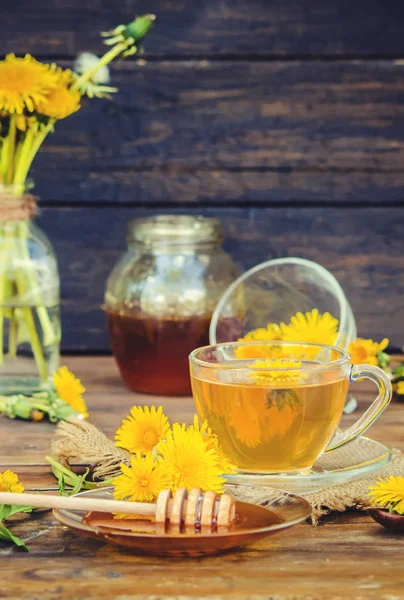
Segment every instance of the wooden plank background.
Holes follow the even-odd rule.
[[[48,0],[15,0],[2,7],[0,52],[31,53],[42,59],[68,66],[80,50],[102,51],[97,32],[128,21],[137,13],[154,12],[158,19],[146,43],[145,61],[131,59],[113,66],[113,81],[121,90],[112,102],[96,101],[59,125],[38,156],[33,173],[42,207],[39,222],[56,247],[61,269],[64,331],[63,348],[67,351],[107,351],[109,347],[101,307],[106,277],[124,246],[125,231],[129,218],[160,212],[215,215],[223,221],[226,248],[244,269],[268,258],[297,255],[316,260],[336,274],[352,304],[362,336],[389,336],[396,347],[404,344],[404,172],[404,68],[403,3],[378,0],[324,3],[319,0],[126,0],[55,0],[50,8]]]

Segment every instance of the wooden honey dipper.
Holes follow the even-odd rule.
[[[186,489],[178,489],[172,498],[170,490],[165,490],[160,493],[157,499],[155,517],[157,523],[164,523],[168,521],[171,528],[176,527],[180,528],[183,523],[187,529],[189,527],[198,529],[206,527],[213,528],[229,527],[235,521],[235,499],[229,494],[223,494],[219,496],[214,491],[207,491],[203,492],[198,488],[193,488],[188,493]]]
[[[168,523],[171,529],[176,528],[180,529],[182,525],[193,530],[208,527],[212,529],[228,527],[235,521],[235,499],[229,494],[219,495],[212,491],[202,492],[198,487],[189,491],[182,489],[177,490],[173,496],[170,490],[163,490],[158,496],[156,504],[109,500],[95,498],[55,496],[40,494],[0,492],[0,504],[38,507],[38,508],[61,509],[113,513],[122,513],[155,518],[156,523],[164,526]]]

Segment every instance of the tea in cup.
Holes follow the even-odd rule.
[[[349,354],[340,348],[315,344],[280,341],[225,343],[198,349],[190,354],[191,383],[198,415],[218,437],[222,450],[238,472],[253,474],[307,474],[319,456],[336,449],[362,435],[381,413],[390,401],[392,392],[390,380],[382,370],[372,365],[351,365]],[[330,446],[341,419],[350,381],[369,378],[379,386],[379,396],[363,416]]]

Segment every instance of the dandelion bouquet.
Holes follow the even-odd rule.
[[[154,15],[143,15],[127,25],[121,25],[109,32],[103,33],[104,41],[111,48],[100,59],[87,53],[80,56],[74,70],[64,69],[54,64],[43,64],[28,54],[22,58],[9,53],[0,63],[0,371],[3,391],[9,393],[44,386],[57,367],[58,349],[60,330],[58,318],[58,278],[56,261],[49,243],[29,222],[36,212],[36,199],[28,192],[30,168],[41,146],[58,121],[69,117],[80,109],[85,98],[107,97],[118,90],[109,85],[108,64],[114,59],[135,54],[154,21]],[[27,383],[20,371],[21,362],[15,361],[22,348],[35,362],[35,376]],[[16,372],[20,377],[17,384]]]
[[[58,426],[52,446],[52,457],[47,458],[62,490],[68,485],[77,487],[78,482],[85,488],[102,485],[114,485],[114,498],[134,501],[151,502],[155,501],[160,491],[167,489],[174,491],[184,488],[188,489],[197,488],[223,493],[225,482],[224,474],[233,472],[234,467],[222,452],[218,439],[208,427],[206,422],[200,423],[196,415],[192,424],[187,426],[183,423],[171,423],[161,407],[134,406],[125,418],[116,433],[114,443],[92,424],[84,421],[75,421],[61,422]],[[78,476],[68,466],[73,463],[80,464],[84,467],[91,466],[91,477],[79,481]]]
[[[220,495],[225,491],[225,474],[233,472],[234,468],[224,455],[218,441],[205,422],[201,424],[195,415],[192,425],[181,423],[171,423],[161,407],[133,406],[129,414],[123,420],[112,441],[93,425],[83,420],[60,421],[52,447],[52,456],[45,457],[58,481],[60,494],[71,496],[82,490],[90,490],[113,485],[114,499],[150,503],[155,502],[160,492],[168,489],[172,491],[197,488],[203,491],[211,491]],[[22,540],[14,535],[2,522],[17,512],[32,512],[32,507],[0,506],[0,540],[11,542],[24,549],[29,550]],[[0,492],[24,492],[23,487],[15,473],[8,471],[0,475]],[[129,514],[113,514],[116,519],[135,518]],[[69,463],[74,461],[78,473],[72,470]],[[66,379],[64,387],[71,387]],[[60,380],[54,384],[62,386]],[[58,376],[63,379],[64,373]]]

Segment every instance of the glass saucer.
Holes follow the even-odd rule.
[[[317,492],[331,486],[340,485],[364,476],[385,466],[391,460],[391,451],[381,443],[366,437],[362,437],[329,454],[325,454],[317,460],[309,474],[295,475],[284,474],[280,475],[241,473],[226,475],[226,479],[229,484],[252,486],[265,486],[299,494],[307,494]]]

